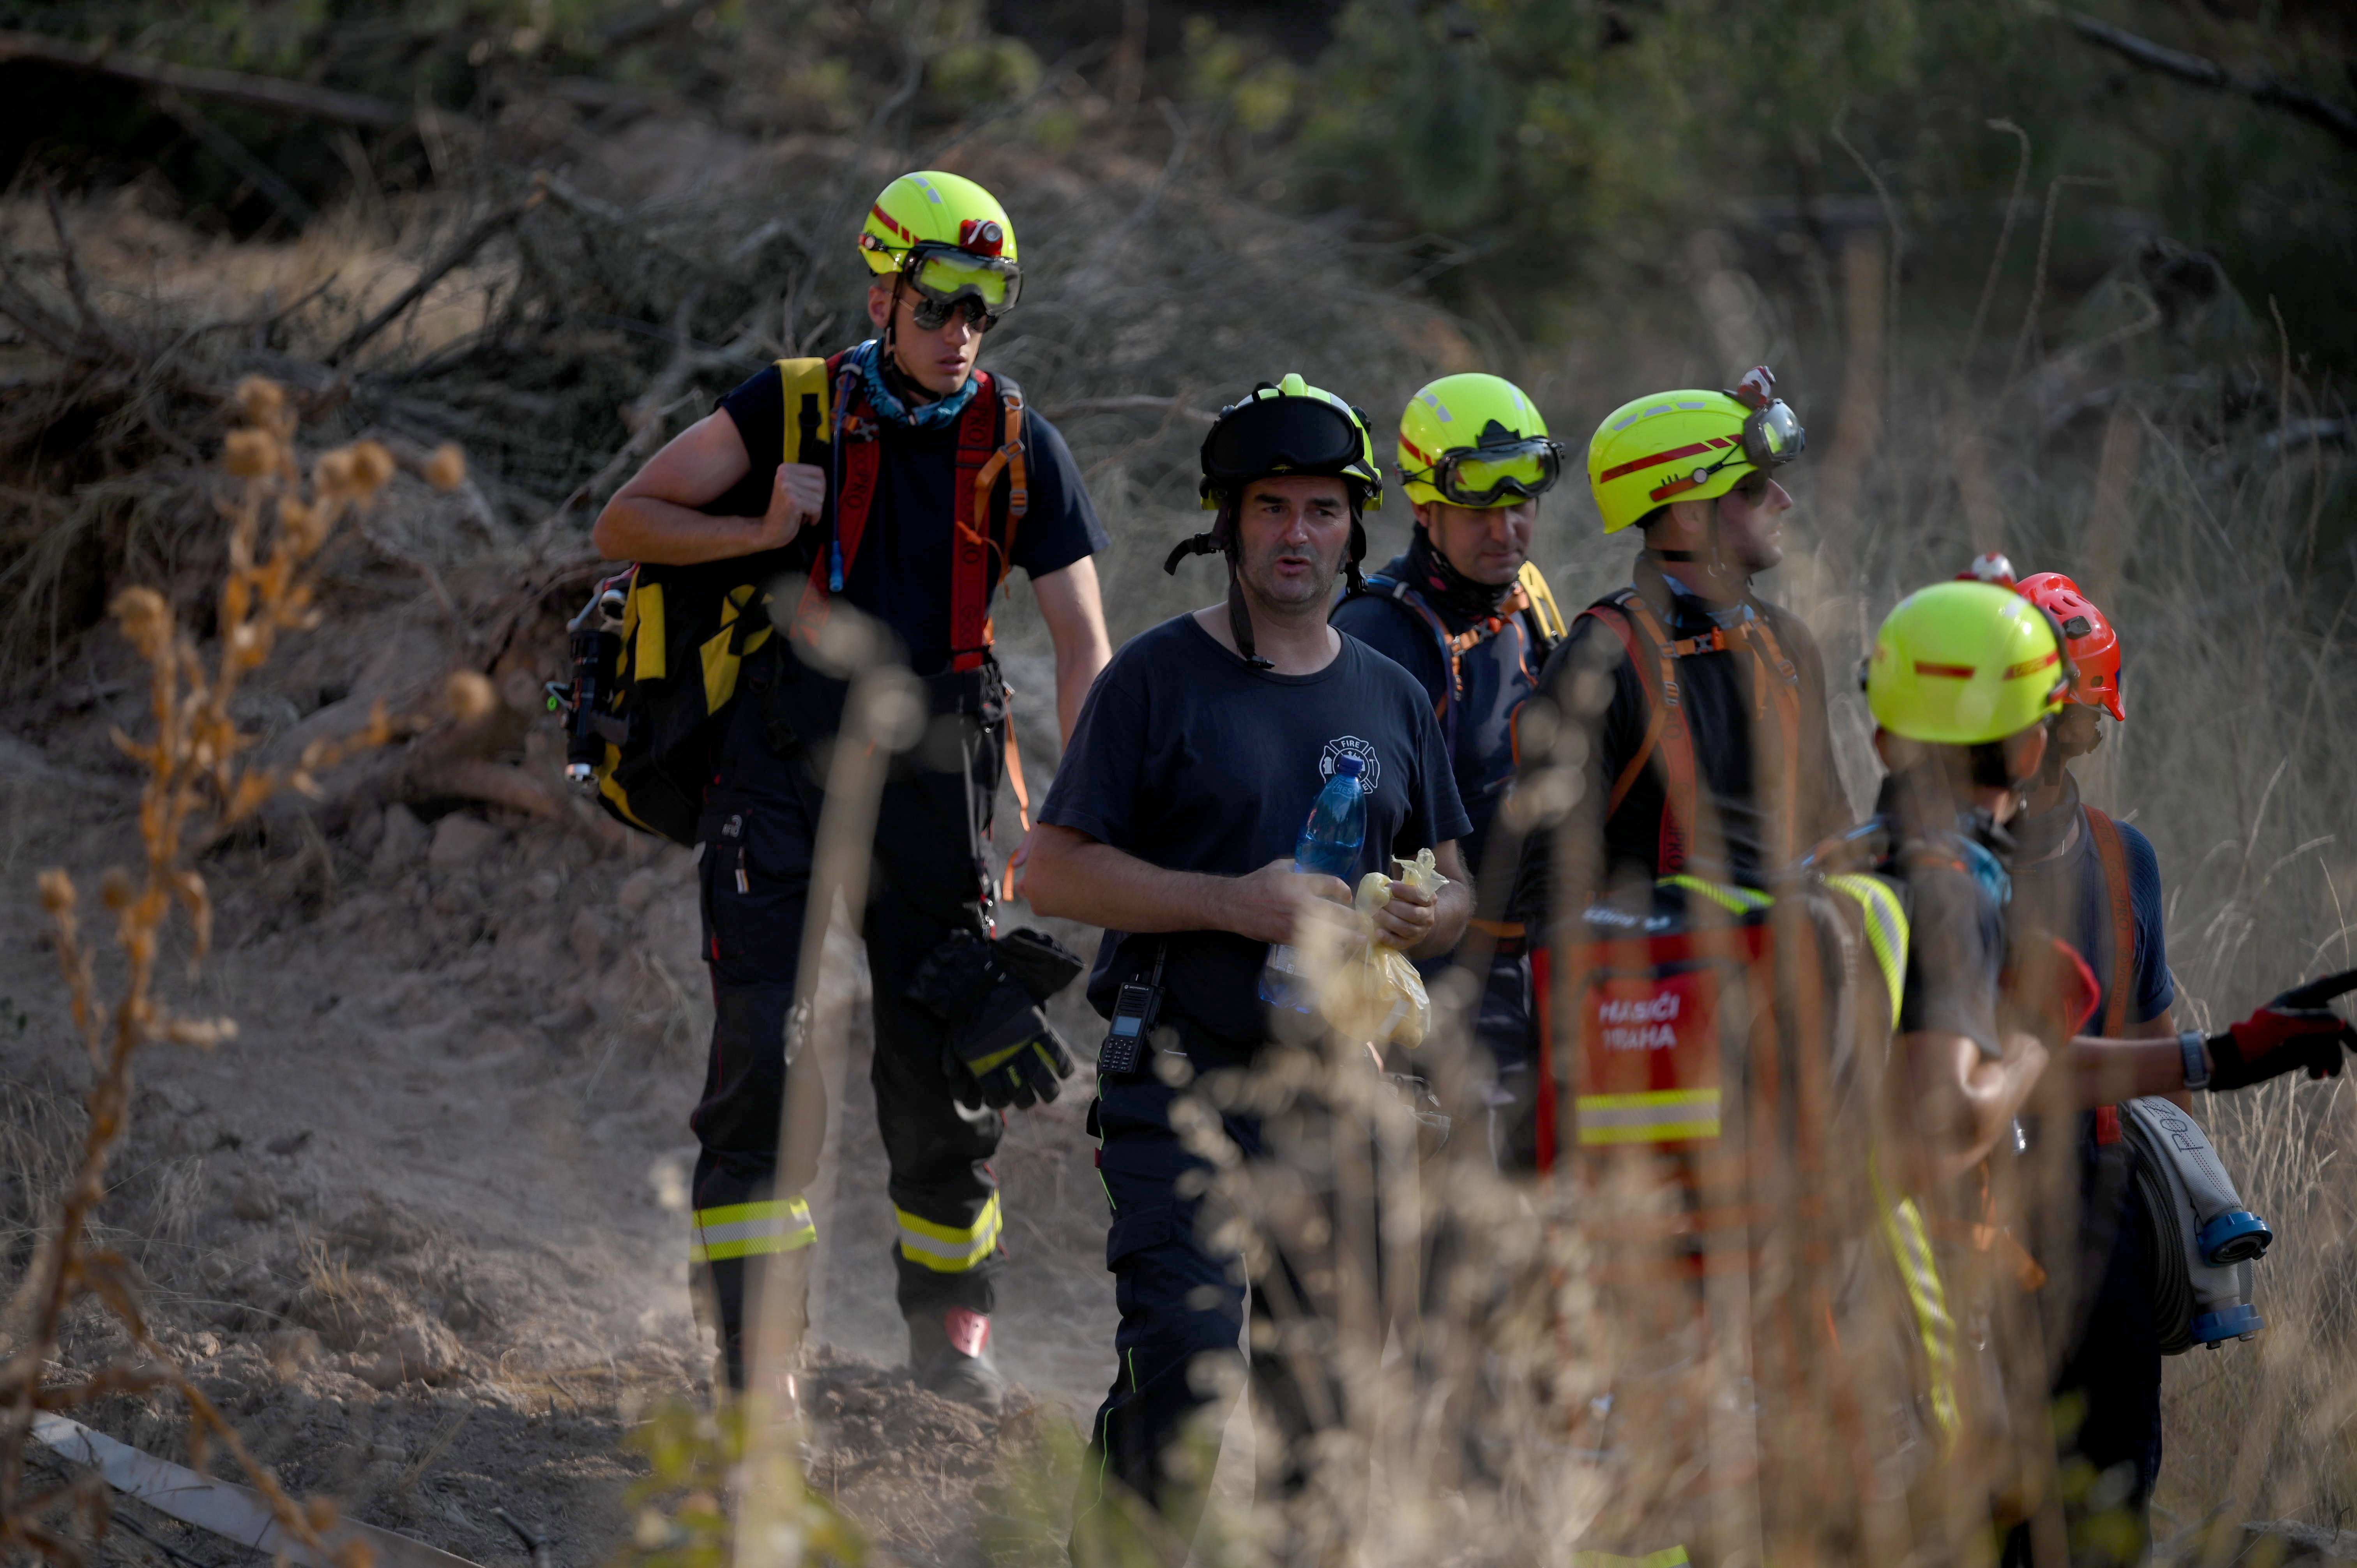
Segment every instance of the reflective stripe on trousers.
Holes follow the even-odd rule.
[[[999,1195],[994,1190],[972,1225],[962,1228],[938,1224],[896,1208],[901,1255],[910,1262],[938,1273],[963,1273],[978,1267],[994,1253],[1004,1224]]]
[[[816,1238],[814,1222],[805,1201],[798,1196],[791,1199],[735,1204],[697,1210],[692,1216],[691,1262],[701,1263],[796,1251],[813,1244]]]

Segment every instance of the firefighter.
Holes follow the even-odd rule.
[[[607,558],[689,564],[766,554],[801,581],[796,625],[810,626],[838,600],[884,623],[925,687],[934,717],[912,763],[886,785],[875,833],[878,872],[862,924],[874,983],[874,1085],[897,1224],[892,1242],[913,1368],[925,1387],[988,1408],[1001,1398],[989,1327],[1004,1213],[988,1161],[1001,1138],[1004,1102],[1050,1097],[1070,1058],[1018,988],[988,984],[988,1017],[949,1021],[918,1004],[919,976],[971,961],[994,981],[985,839],[1002,772],[1006,695],[991,650],[989,603],[1013,566],[1028,572],[1056,649],[1059,725],[1069,735],[1091,682],[1110,657],[1092,555],[1108,544],[1065,441],[1006,378],[975,368],[981,343],[1022,292],[1016,233],[998,200],[970,179],[931,170],[895,178],[868,209],[856,245],[872,275],[866,308],[876,335],[826,361],[823,382],[788,389],[789,360],[750,377],[653,456],[607,504],[592,537]],[[693,1184],[694,1264],[716,1308],[727,1378],[742,1386],[748,1273],[799,1302],[814,1229],[802,1190],[815,1173],[816,1139],[802,1140],[801,1169],[778,1169],[781,1106],[800,1037],[791,1014],[822,795],[820,761],[840,719],[845,687],[770,639],[745,667],[699,822],[704,933],[716,1012],[703,1095],[690,1121],[702,1146]],[[1027,1047],[1002,1061],[980,1053],[985,1036]]]
[[[2086,720],[2068,716],[2074,692],[2102,703],[2116,680],[2116,642],[2095,637],[2091,606],[2045,582],[2025,597],[2002,580],[1941,583],[1907,596],[1884,621],[1865,673],[1878,749],[1889,770],[1873,818],[1812,857],[1816,870],[1837,870],[1862,858],[1898,873],[1909,892],[1913,932],[1900,1034],[1922,1126],[1949,1139],[1916,1174],[1934,1186],[1975,1168],[2015,1124],[2050,1057],[2061,1057],[2060,1103],[2076,1105],[2200,1088],[2236,1088],[2301,1069],[2319,1077],[2338,1070],[2343,1047],[2357,1048],[2357,1032],[2328,1009],[2274,1002],[2216,1035],[2156,1029],[2169,999],[2167,983],[2108,955],[2118,935],[2080,934],[2089,951],[2105,955],[2104,980],[2058,1009],[2043,1002],[2046,988],[2076,989],[2077,942],[2052,963],[2041,908],[2062,908],[2066,933],[2083,919],[2087,881],[2058,897],[2024,898],[2020,871],[2034,889],[2046,873],[2024,847],[2051,849],[2067,832],[2065,774],[2048,756],[2086,740]],[[2131,1400],[2113,1433],[2125,1451],[2111,1461],[2144,1477],[2150,1428],[2141,1430]],[[2160,963],[2157,875],[2147,846],[2147,917],[2135,918],[2136,873],[2129,865],[2129,925],[2151,927],[2139,940]],[[2084,1017],[2105,1008],[2126,1020],[2079,1034]],[[2065,649],[2085,646],[2091,668],[2081,672]],[[2044,823],[2024,811],[2030,801],[2050,802]],[[2116,1347],[2123,1365],[2138,1361],[2133,1343]],[[2027,1552],[2028,1531],[2017,1531],[2010,1551]],[[2047,605],[2074,612],[2059,625]],[[2160,1005],[2138,1028],[2137,1010]],[[2019,1347],[2007,1353],[2018,1377]]]
[[[1112,1213],[1106,1260],[1116,1283],[1118,1375],[1096,1417],[1076,1542],[1108,1552],[1115,1482],[1161,1514],[1183,1551],[1200,1513],[1209,1461],[1179,1475],[1173,1444],[1190,1425],[1215,1436],[1226,1400],[1214,1361],[1235,1359],[1246,1306],[1242,1260],[1204,1221],[1209,1165],[1179,1132],[1207,1117],[1250,1163],[1286,1156],[1261,1116],[1205,1105],[1188,1085],[1269,1060],[1273,1026],[1258,988],[1270,944],[1292,941],[1305,901],[1351,901],[1344,880],[1293,871],[1296,841],[1329,774],[1356,770],[1365,789],[1365,825],[1353,879],[1430,846],[1450,884],[1429,893],[1399,881],[1376,918],[1382,939],[1416,959],[1451,950],[1472,908],[1458,843],[1469,829],[1447,752],[1424,690],[1396,664],[1327,623],[1337,575],[1356,578],[1365,546],[1361,512],[1381,499],[1381,478],[1361,416],[1342,401],[1291,374],[1225,409],[1202,446],[1202,493],[1217,521],[1170,554],[1220,553],[1229,566],[1226,601],[1167,621],[1126,643],[1091,694],[1032,837],[1027,891],[1034,909],[1107,928],[1089,992],[1099,1011],[1154,1037],[1157,1047],[1126,1070],[1102,1070],[1091,1122]],[[1276,1470],[1297,1485],[1309,1412],[1341,1392],[1308,1396],[1281,1351],[1266,1290],[1253,1290],[1252,1375],[1256,1404],[1288,1439]],[[1334,1286],[1282,1261],[1287,1300],[1312,1301]]]
[[[1685,873],[1754,887],[1852,821],[1832,754],[1821,656],[1799,618],[1755,595],[1753,579],[1782,560],[1784,518],[1794,503],[1773,472],[1802,455],[1806,435],[1765,367],[1757,367],[1731,392],[1684,390],[1651,394],[1622,405],[1599,424],[1587,453],[1590,485],[1607,535],[1637,527],[1643,539],[1631,584],[1582,611],[1541,674],[1541,688],[1558,710],[1590,728],[1587,786],[1603,803],[1601,880],[1606,886]],[[1533,928],[1544,924],[1550,870],[1544,833],[1527,839],[1512,908]],[[1609,695],[1588,702],[1578,674],[1609,671]]]
[[[1442,727],[1470,827],[1459,849],[1482,883],[1505,886],[1512,866],[1490,865],[1491,828],[1516,772],[1515,724],[1549,652],[1566,630],[1546,582],[1528,557],[1541,498],[1559,478],[1564,452],[1522,390],[1494,375],[1466,373],[1439,378],[1415,393],[1401,416],[1397,458],[1403,488],[1415,510],[1410,544],[1338,606],[1332,623],[1406,668],[1421,683]],[[1532,1162],[1530,1107],[1534,1027],[1530,962],[1523,927],[1501,919],[1484,919],[1469,947],[1480,949],[1489,971],[1475,1016],[1475,1036],[1489,1057],[1491,1154],[1501,1165],[1526,1169]],[[1456,961],[1452,954],[1419,964],[1429,981]]]
[[[2328,1011],[2284,1010],[2281,1024],[2257,1015],[2237,1027],[2243,1039],[2264,1046],[2263,1028],[2292,1034],[2245,1060],[2233,1030],[2217,1044],[2233,1060],[2211,1060],[2212,1041],[2180,1032],[2173,1017],[2174,984],[2166,956],[2162,883],[2155,849],[2141,832],[2083,802],[2069,764],[2103,745],[2104,724],[2126,725],[2121,643],[2113,624],[2068,575],[2043,572],[2020,580],[2017,591],[2050,616],[2062,632],[2074,673],[2043,761],[2027,785],[2008,857],[2017,919],[2061,936],[2087,963],[2095,983],[2094,1036],[2072,1043],[2075,1102],[2086,1107],[2077,1132],[2076,1269],[2066,1276],[2082,1294],[2061,1304],[2061,1351],[2053,1387],[2066,1509],[2074,1563],[2105,1564],[2139,1562],[2150,1546],[2149,1504],[2161,1460],[2161,1326],[2157,1314],[2153,1225],[2140,1185],[2130,1177],[2117,1101],[2137,1092],[2183,1095],[2206,1075],[2211,1088],[2227,1088],[2303,1068],[2328,1072],[2338,1067],[2342,1026]],[[2027,1562],[2027,1537],[2013,1541],[2007,1556]],[[2009,581],[2011,568],[1998,557],[1992,576]]]

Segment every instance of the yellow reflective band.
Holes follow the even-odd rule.
[[[738,1204],[697,1210],[692,1216],[691,1262],[699,1263],[790,1251],[812,1245],[816,1238],[814,1222],[804,1199],[799,1198]]]
[[[633,649],[631,673],[636,681],[663,680],[667,673],[665,604],[661,582],[639,583],[635,581],[625,605],[625,638]]]
[[[1572,1559],[1573,1568],[1684,1568],[1690,1561],[1684,1548],[1679,1545],[1640,1555],[1627,1555],[1590,1551],[1574,1552]]]
[[[896,1208],[902,1255],[911,1262],[938,1273],[970,1272],[987,1259],[997,1244],[1003,1223],[999,1195],[994,1191],[972,1226],[962,1228],[941,1225]]]
[[[1549,585],[1534,563],[1526,561],[1519,572],[1518,580],[1530,599],[1542,633],[1550,640],[1561,639],[1567,635],[1567,628],[1561,611]]]
[[[1716,884],[1690,875],[1680,874],[1660,879],[1663,884],[1679,887],[1709,899],[1729,912],[1739,914],[1758,911],[1770,908],[1773,902],[1772,897],[1749,888]]]
[[[1872,1178],[1876,1197],[1883,1211],[1885,1239],[1904,1283],[1926,1359],[1932,1409],[1941,1430],[1943,1454],[1952,1453],[1962,1424],[1955,1387],[1955,1327],[1921,1211],[1910,1197],[1891,1202],[1878,1172]]]
[[[1575,1102],[1578,1144],[1587,1146],[1716,1138],[1720,1133],[1720,1090],[1706,1089],[1577,1096]]]
[[[1866,936],[1885,982],[1890,1003],[1892,1027],[1898,1026],[1904,988],[1904,977],[1911,929],[1897,894],[1883,879],[1870,875],[1847,874],[1825,877],[1826,886],[1855,899],[1864,910]]]

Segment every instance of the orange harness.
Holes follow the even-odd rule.
[[[2105,813],[2090,806],[2083,808],[2105,884],[2111,916],[2111,949],[2102,1031],[2105,1038],[2123,1037],[2136,956],[2136,929],[2125,846],[2116,823]]]
[[[1764,721],[1772,700],[1787,755],[1783,777],[1775,782],[1780,840],[1772,852],[1780,862],[1791,859],[1797,847],[1799,716],[1798,672],[1764,617],[1756,614],[1734,630],[1715,627],[1707,636],[1673,639],[1651,604],[1631,585],[1581,612],[1611,628],[1620,640],[1646,693],[1649,720],[1642,738],[1614,782],[1606,808],[1607,820],[1620,810],[1644,765],[1659,751],[1664,799],[1655,875],[1667,877],[1685,868],[1699,812],[1700,786],[1695,740],[1677,682],[1675,660],[1694,655],[1733,650],[1738,642],[1752,658],[1755,722]]]
[[[951,671],[979,671],[990,658],[995,635],[987,607],[1009,572],[1017,528],[1028,510],[1028,474],[1021,439],[1026,400],[1014,381],[976,370],[974,391],[957,422],[951,564]],[[881,475],[881,424],[863,392],[858,371],[845,352],[827,360],[837,415],[832,439],[839,446],[841,481],[831,546],[815,552],[796,617],[800,636],[814,636],[827,616],[836,572],[846,577],[863,541]],[[1006,766],[1025,835],[1030,830],[1030,806],[1011,713],[1013,692],[1006,690],[1008,714],[1002,719]],[[814,396],[799,409],[802,453],[811,450],[820,411]],[[992,492],[1004,475],[1007,492],[1004,533],[993,537]],[[1003,873],[1002,896],[1015,897],[1020,845]]]

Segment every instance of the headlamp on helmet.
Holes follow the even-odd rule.
[[[1796,459],[1806,449],[1805,431],[1788,404],[1772,395],[1776,378],[1767,367],[1759,365],[1747,373],[1728,395],[1749,411],[1740,428],[1738,441],[1731,446],[1720,439],[1713,444],[1727,448],[1722,454],[1685,473],[1669,478],[1649,493],[1649,500],[1660,505],[1700,488],[1723,468],[1739,462],[1764,473]]]

